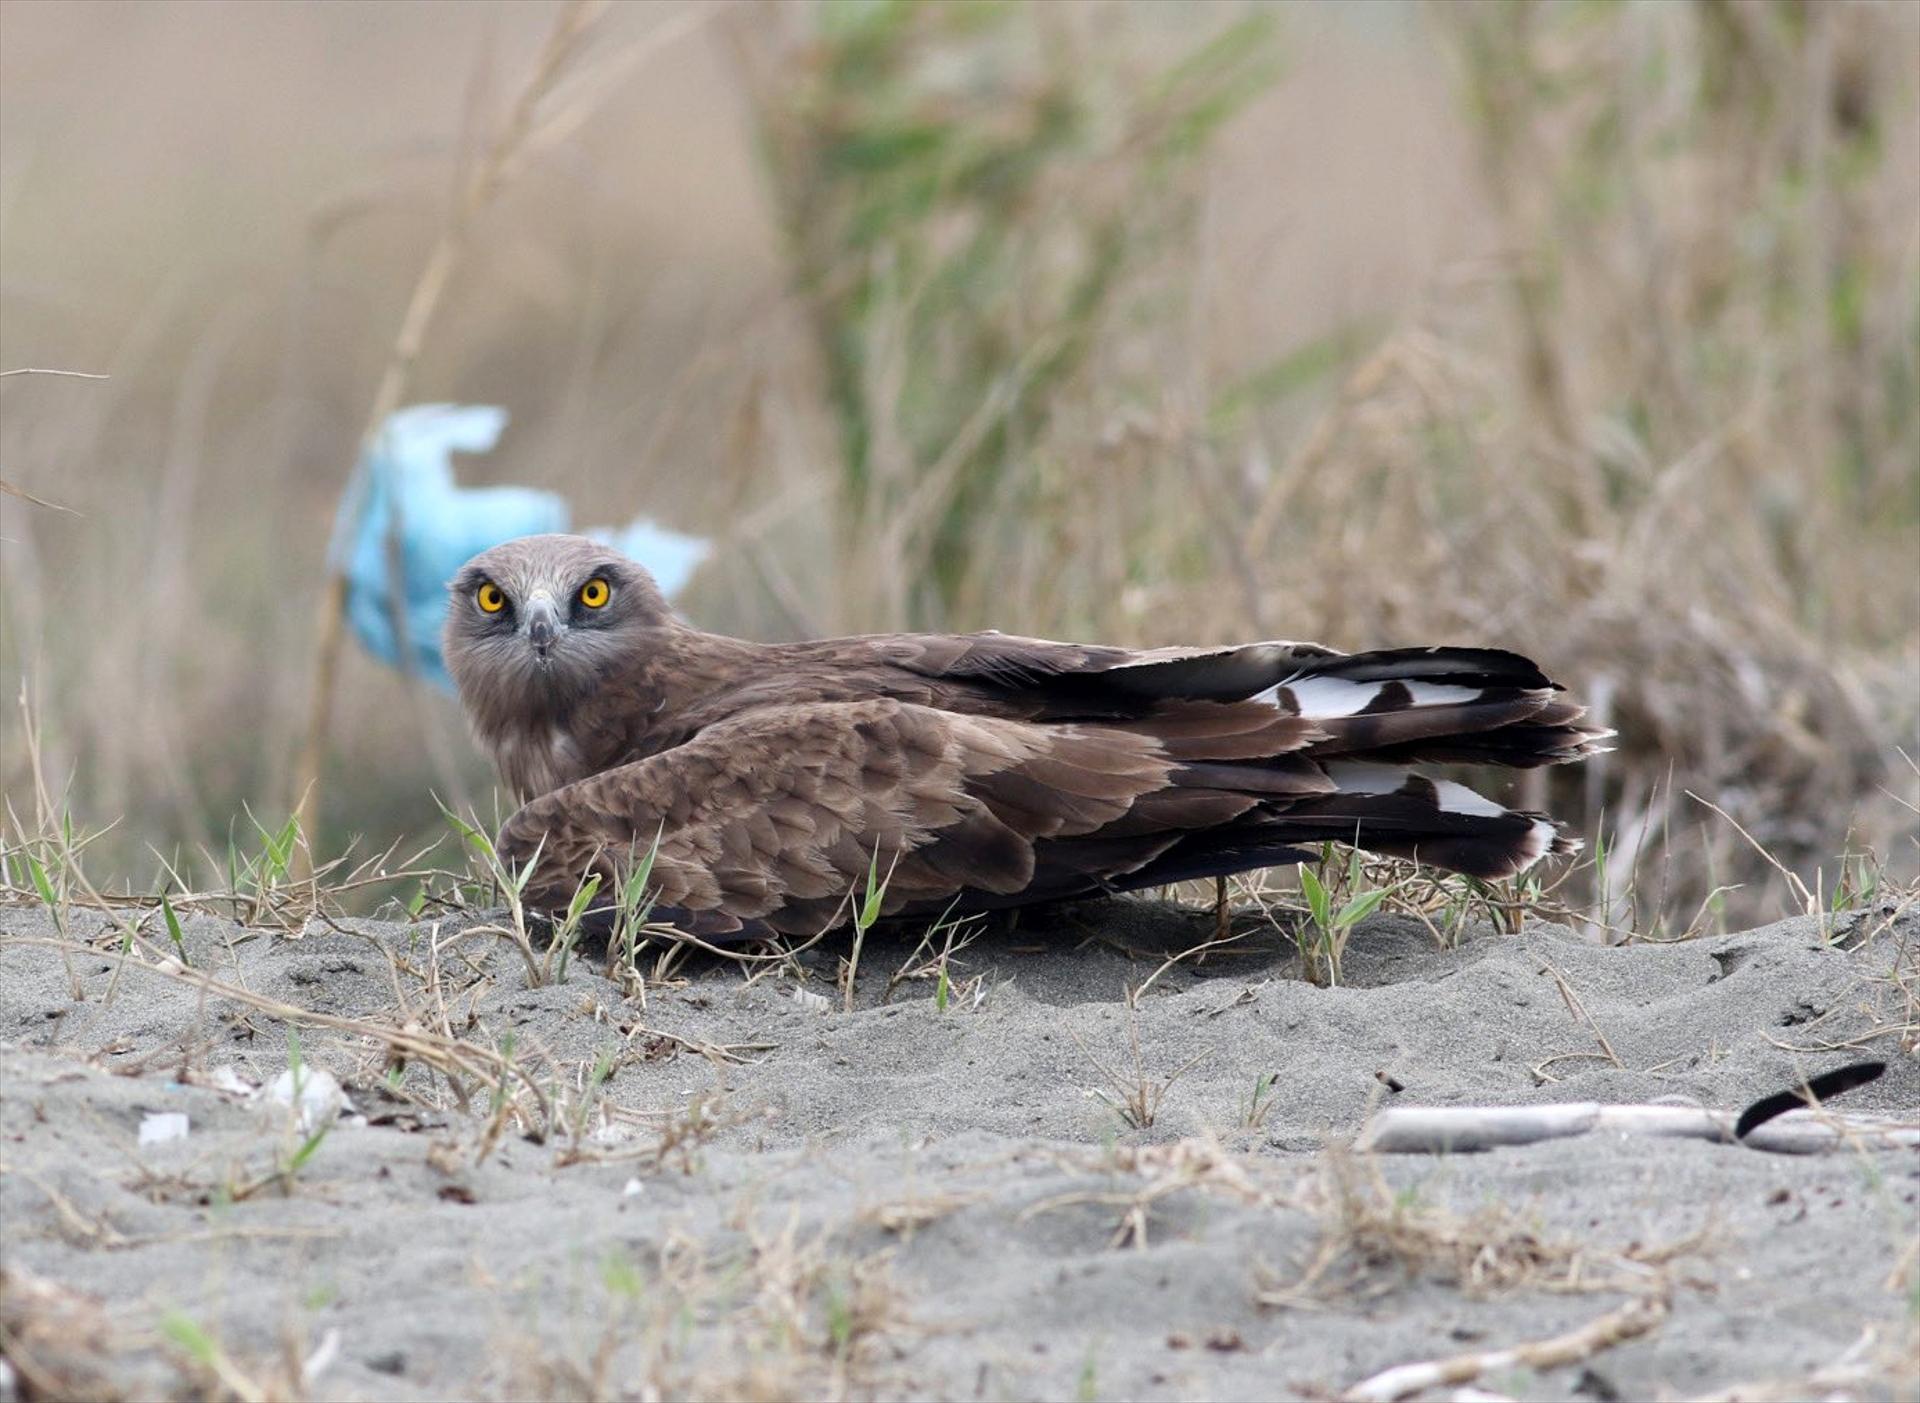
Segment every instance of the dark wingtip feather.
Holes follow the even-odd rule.
[[[1476,765],[1494,765],[1511,769],[1529,769],[1580,761],[1607,749],[1593,744],[1587,733],[1573,729],[1554,734],[1520,725],[1486,733],[1438,737],[1371,749],[1363,755],[1368,760],[1397,765],[1420,763]]]
[[[1739,1117],[1734,1129],[1735,1138],[1743,1139],[1760,1126],[1796,1108],[1838,1095],[1876,1080],[1884,1073],[1886,1065],[1883,1061],[1866,1061],[1841,1067],[1814,1077],[1801,1087],[1772,1094],[1753,1103]]]
[[[1455,686],[1559,691],[1561,686],[1545,675],[1533,660],[1508,650],[1441,645],[1425,647],[1374,650],[1308,662],[1298,670],[1300,676],[1328,676],[1356,682],[1420,681]]]

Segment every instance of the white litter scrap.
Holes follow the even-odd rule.
[[[343,1114],[353,1114],[355,1109],[340,1082],[323,1068],[302,1064],[298,1069],[290,1068],[280,1074],[267,1088],[266,1098],[269,1102],[293,1109],[301,1132],[308,1134],[331,1123]]]
[[[800,1008],[813,1012],[824,1012],[830,1009],[832,1004],[830,999],[816,992],[799,988],[792,990],[791,998]]]
[[[152,1112],[144,1116],[140,1124],[137,1143],[142,1147],[186,1139],[189,1132],[189,1117],[183,1112]]]
[[[258,1096],[260,1090],[259,1086],[246,1078],[231,1065],[221,1064],[210,1069],[199,1084],[226,1094],[248,1099]]]
[[[610,1121],[603,1121],[586,1136],[589,1142],[596,1145],[611,1146],[625,1144],[634,1138],[634,1131],[626,1126]]]
[[[302,1386],[310,1389],[324,1371],[336,1361],[341,1352],[342,1334],[338,1327],[328,1327],[318,1344],[302,1363],[300,1374]]]

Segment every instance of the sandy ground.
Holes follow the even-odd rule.
[[[1212,933],[1209,917],[1114,903],[981,938],[955,958],[944,1012],[930,978],[887,984],[912,942],[870,940],[852,1013],[842,1011],[827,947],[751,978],[719,961],[690,962],[638,1001],[579,958],[563,982],[533,988],[519,953],[485,933],[363,922],[299,939],[195,916],[184,923],[190,966],[256,995],[253,1005],[203,989],[106,952],[61,956],[46,912],[0,910],[0,1201],[6,1233],[1,1323],[23,1388],[93,1396],[524,1397],[1328,1398],[1389,1366],[1553,1337],[1641,1302],[1653,1328],[1574,1363],[1486,1372],[1474,1387],[1513,1398],[1794,1397],[1915,1397],[1917,1157],[1909,1150],[1780,1156],[1733,1144],[1598,1135],[1478,1154],[1358,1156],[1340,1150],[1377,1106],[1681,1099],[1729,1109],[1865,1055],[1890,1065],[1843,1108],[1920,1114],[1914,1003],[1920,920],[1870,912],[1676,944],[1601,948],[1546,924],[1441,949],[1422,924],[1380,917],[1355,934],[1338,989],[1303,982],[1291,946],[1268,933],[1163,970],[1130,1011],[1125,991]],[[549,1134],[521,1082],[506,1099],[466,1076],[467,1110],[419,1057],[394,1070],[372,1024],[441,1033],[512,1058],[548,1101]],[[259,1000],[307,1009],[300,1054],[344,1082],[357,1110],[310,1144],[284,1106],[255,1093],[288,1065],[287,1026]],[[1112,1106],[1136,1081],[1161,1094],[1151,1126],[1131,1126]],[[185,1113],[185,1136],[141,1145],[165,1113]],[[72,915],[68,935],[103,937],[101,917]]]

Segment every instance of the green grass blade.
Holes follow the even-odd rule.
[[[1316,926],[1323,931],[1331,927],[1330,894],[1319,878],[1309,866],[1301,865],[1299,870],[1301,887]]]
[[[1335,921],[1336,926],[1343,929],[1350,928],[1373,913],[1390,893],[1391,888],[1378,888],[1357,895],[1346,902]]]
[[[877,846],[871,857],[864,902],[856,918],[856,926],[863,932],[870,928],[878,919],[888,883],[879,879],[877,866],[878,850]]]
[[[190,968],[191,964],[185,949],[182,926],[164,890],[161,896],[161,908],[169,938],[182,965]]]
[[[54,890],[43,865],[37,857],[28,852],[26,860],[33,885],[42,902],[50,908],[57,907],[58,903]]]

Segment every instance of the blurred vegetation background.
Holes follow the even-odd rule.
[[[1528,651],[1623,731],[1618,754],[1517,790],[1605,837],[1610,865],[1581,878],[1603,911],[1648,926],[1778,912],[1779,878],[1705,798],[1819,890],[1834,890],[1848,851],[1914,870],[1920,707],[1920,5],[1856,2],[1066,3],[409,4],[7,3],[0,11],[0,369],[61,366],[112,378],[0,380],[0,477],[70,512],[0,496],[0,779],[11,801],[30,792],[25,696],[47,778],[99,838],[94,864],[148,882],[162,853],[222,852],[236,815],[286,816],[310,694],[330,516],[378,396],[504,405],[513,418],[498,452],[463,464],[465,480],[552,486],[596,521],[643,511],[718,543],[684,603],[699,624],[764,637],[897,627],[982,628],[1142,644],[1310,637],[1342,647],[1472,641]],[[337,684],[316,850],[442,831],[433,797],[490,786],[452,707],[348,649]],[[433,316],[402,332],[432,266]]]

